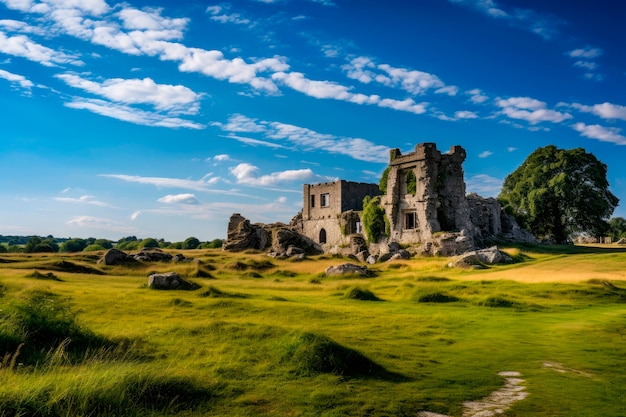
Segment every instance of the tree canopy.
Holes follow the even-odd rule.
[[[571,233],[582,232],[598,236],[608,232],[608,220],[620,200],[608,190],[607,167],[594,156],[581,148],[563,150],[551,145],[536,150],[511,174],[505,179],[499,199],[505,210],[514,215],[520,224],[538,237],[551,238],[559,242],[565,242]]]

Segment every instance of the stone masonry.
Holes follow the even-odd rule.
[[[465,195],[465,185],[462,164],[466,157],[465,150],[459,146],[453,146],[448,154],[441,154],[434,143],[424,143],[417,145],[414,152],[402,155],[398,149],[391,150],[386,194],[382,197],[382,204],[385,209],[390,225],[390,240],[402,243],[419,243],[427,241],[437,232],[455,232],[471,228],[469,208]],[[407,177],[411,173],[415,175],[416,185],[414,194],[407,189]]]

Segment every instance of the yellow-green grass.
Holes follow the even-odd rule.
[[[94,350],[79,362],[62,361],[62,348],[50,349],[50,359],[38,364],[20,366],[20,352],[0,352],[5,358],[0,373],[0,410],[27,415],[58,416],[62,415],[299,416],[388,416],[415,415],[422,409],[460,417],[464,402],[482,398],[504,385],[498,371],[520,371],[529,395],[502,415],[507,416],[626,416],[626,254],[618,248],[520,246],[506,250],[521,262],[479,270],[450,269],[446,258],[419,258],[368,267],[376,272],[374,278],[325,277],[323,272],[328,266],[350,261],[326,255],[299,262],[272,259],[261,253],[228,253],[215,250],[182,252],[200,262],[147,264],[129,268],[98,265],[94,256],[1,254],[0,271],[0,317],[39,291],[55,294],[75,312],[77,323],[107,341],[124,341],[127,348],[114,354]],[[160,291],[147,289],[148,273],[174,271],[203,286],[197,291]],[[101,271],[102,275],[71,272],[51,268],[63,261]],[[368,290],[382,302],[349,298],[356,288]],[[329,369],[306,362],[321,355],[333,364]],[[51,273],[60,280],[32,278],[33,272]],[[350,350],[356,350],[366,359],[353,361]],[[197,278],[199,269],[211,273],[209,278]],[[310,340],[323,341],[324,349],[319,348]]]

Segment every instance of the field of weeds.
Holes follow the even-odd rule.
[[[503,416],[626,416],[626,252],[617,247],[559,247],[521,246],[507,249],[517,263],[480,270],[450,269],[446,258],[420,258],[370,266],[372,277],[325,277],[324,269],[350,260],[325,255],[298,262],[272,259],[261,253],[228,253],[217,250],[182,251],[192,262],[140,264],[132,267],[98,265],[99,254],[0,254],[0,416],[424,416],[428,415],[469,416],[486,411],[479,407],[501,392],[525,393],[514,401],[502,402]],[[201,287],[193,291],[158,291],[146,287],[149,273],[174,271]]]

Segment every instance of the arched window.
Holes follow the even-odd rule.
[[[321,244],[325,244],[327,242],[327,238],[325,229],[322,228],[320,231],[319,236],[319,241]]]

